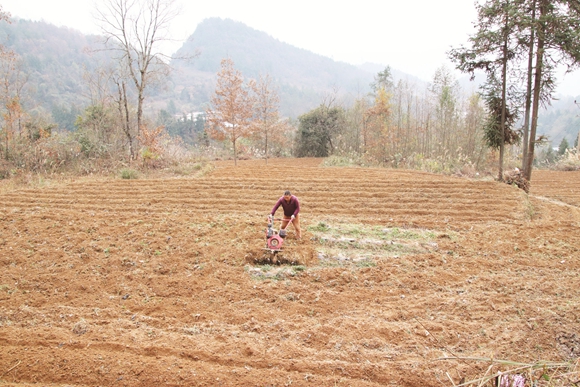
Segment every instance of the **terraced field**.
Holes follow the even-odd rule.
[[[580,206],[580,173],[577,171],[573,172],[553,171],[548,171],[540,170],[535,172],[534,170],[532,178],[533,179],[532,194],[536,194],[545,198],[560,201],[564,203],[572,205],[576,207]]]
[[[139,180],[101,179],[4,193],[0,198],[0,385],[21,386],[386,386],[449,386],[484,376],[491,363],[466,358],[506,359],[528,363],[543,359],[574,362],[580,355],[580,173],[535,171],[530,196],[506,184],[455,178],[413,171],[321,167],[319,158],[260,161],[220,162],[210,172],[191,177]],[[292,228],[282,257],[293,264],[273,265],[264,249],[266,216],[286,188],[300,198],[303,239],[295,240]],[[567,377],[580,379],[576,369]]]

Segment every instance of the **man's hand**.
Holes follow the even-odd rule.
[[[291,217],[291,220],[294,220],[295,218],[295,217],[293,214]]]

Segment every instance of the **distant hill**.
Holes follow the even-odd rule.
[[[333,61],[332,59],[284,43],[267,34],[230,19],[210,18],[201,22],[186,43],[175,53],[174,58],[189,56],[197,52],[198,56],[187,63],[174,59],[171,64],[178,70],[174,73],[173,80],[177,86],[176,97],[188,99],[197,104],[208,100],[208,94],[213,90],[214,76],[219,71],[221,59],[229,57],[234,61],[236,67],[245,77],[257,79],[260,74],[269,74],[278,87],[281,100],[281,109],[284,114],[295,117],[317,106],[325,95],[333,94],[336,90],[340,98],[351,98],[368,93],[374,74],[346,63]]]
[[[566,138],[570,146],[573,146],[578,137],[578,133],[580,130],[580,108],[574,102],[574,97],[565,96],[551,102],[551,106],[538,117],[538,134],[546,134],[553,147],[558,147],[563,138]]]
[[[545,135],[554,147],[558,146],[564,137],[566,138],[570,145],[573,145],[577,138],[580,127],[580,109],[574,103],[574,97],[568,96],[563,96],[557,93],[553,94],[554,99],[550,101],[550,105],[546,109],[541,108],[538,119],[537,136]],[[472,82],[468,76],[464,76],[458,80],[461,88],[468,94],[478,91],[478,88],[484,84],[486,80],[485,72],[477,72],[475,78]],[[520,121],[516,126],[523,126],[523,117],[520,117]]]
[[[26,97],[23,102],[27,111],[33,111],[50,113],[56,110],[69,110],[73,106],[82,107],[88,103],[87,85],[84,79],[85,74],[94,72],[104,61],[108,60],[106,54],[96,52],[98,37],[85,35],[75,30],[64,27],[59,27],[43,22],[36,22],[14,18],[11,23],[0,23],[0,43],[18,54],[21,60],[18,66],[25,81],[23,94]]]

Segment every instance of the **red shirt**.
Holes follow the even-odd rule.
[[[273,208],[271,212],[273,216],[281,204],[284,211],[284,215],[287,217],[291,217],[292,215],[296,216],[300,210],[300,206],[299,201],[297,197],[292,194],[290,200],[287,202],[283,196],[279,199]]]

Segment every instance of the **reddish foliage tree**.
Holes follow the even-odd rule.
[[[389,146],[394,141],[393,134],[389,128],[390,124],[391,109],[390,102],[390,95],[384,88],[380,88],[375,98],[375,104],[366,111],[365,116],[366,125],[364,127],[363,133],[365,152],[374,159],[380,162],[385,162],[389,153]]]
[[[244,82],[241,72],[234,68],[234,62],[230,59],[223,59],[221,62],[221,69],[217,76],[217,84],[214,94],[211,98],[211,107],[207,110],[208,134],[213,138],[220,141],[229,140],[233,147],[234,157],[234,161],[237,166],[237,150],[236,146],[239,139],[249,137],[255,129],[252,121],[253,113],[253,99],[248,90]]]

